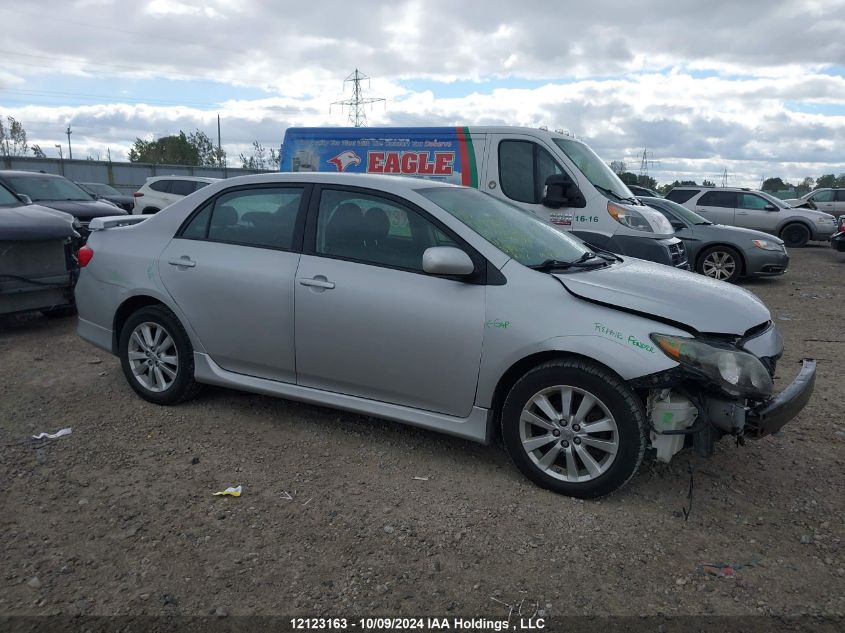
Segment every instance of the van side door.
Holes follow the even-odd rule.
[[[548,176],[558,174],[565,174],[577,185],[577,180],[569,169],[564,168],[549,149],[530,136],[506,135],[492,135],[488,150],[485,177],[480,184],[480,188],[530,211],[543,220],[552,223],[565,230],[574,230],[579,223],[580,216],[568,209],[551,209],[540,204],[544,193],[545,182]]]

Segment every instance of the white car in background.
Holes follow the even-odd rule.
[[[163,208],[200,189],[219,180],[219,178],[187,176],[156,176],[147,178],[145,184],[133,194],[134,204],[133,214],[155,214]]]
[[[793,207],[808,207],[840,217],[845,214],[845,188],[821,188],[810,192],[799,198],[795,199],[787,199],[783,201]]]

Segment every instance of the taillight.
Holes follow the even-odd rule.
[[[80,268],[85,267],[90,262],[94,255],[94,251],[89,246],[85,245],[79,249],[77,253],[77,257]]]
[[[132,194],[134,198],[143,197],[143,192],[135,192]]]

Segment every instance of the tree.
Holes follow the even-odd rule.
[[[627,171],[626,165],[624,161],[612,161],[609,166],[613,172],[619,175]]]
[[[790,189],[793,186],[783,181],[780,177],[771,177],[773,178],[768,178],[763,181],[761,188],[764,191],[781,191]]]
[[[636,184],[642,187],[651,189],[655,189],[657,185],[656,179],[647,175],[642,174],[637,177]]]
[[[12,116],[6,116],[7,125],[5,127],[1,118],[0,121],[0,156],[24,156],[28,153],[29,147],[27,141],[27,135],[23,125]]]
[[[807,192],[811,191],[814,187],[815,180],[811,177],[806,177],[795,187],[796,191]]]
[[[827,174],[823,175],[816,179],[816,188],[828,188],[836,186],[836,178],[834,174]]]
[[[279,152],[270,147],[268,157],[268,150],[257,140],[252,143],[253,148],[251,157],[241,153],[239,157],[244,168],[248,169],[263,170],[274,170],[278,169],[279,159]]]
[[[702,186],[705,187],[714,187],[716,186],[714,182],[710,181],[711,180],[704,179],[702,182]]]
[[[626,172],[618,174],[623,183],[627,185],[637,185],[637,175],[631,172]]]
[[[41,148],[39,144],[33,144],[31,147],[33,154],[36,158],[46,158],[46,155]]]
[[[199,130],[189,135],[180,130],[179,135],[171,135],[148,141],[137,138],[129,152],[128,157],[130,162],[179,165],[216,166],[225,164],[225,152],[217,150],[207,135]]]

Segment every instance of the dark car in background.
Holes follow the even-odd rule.
[[[124,210],[128,213],[131,213],[134,206],[134,196],[122,193],[110,185],[104,183],[88,182],[83,182],[75,181],[77,185],[96,199],[105,200],[111,202]]]
[[[734,282],[741,277],[771,276],[786,273],[789,257],[782,240],[767,233],[750,229],[715,224],[683,206],[668,199],[642,196],[637,199],[663,214],[673,226],[676,236],[684,242],[691,268],[701,274],[715,279]]]
[[[72,313],[74,304],[73,292],[79,269],[75,254],[79,236],[76,230],[80,222],[67,213],[25,202],[6,187],[0,185],[0,315],[35,310],[40,310],[50,316]]]
[[[627,185],[629,190],[636,196],[645,196],[657,198],[663,197],[658,194],[658,193],[651,189],[644,187],[636,185]]]
[[[80,221],[79,233],[87,240],[89,222],[92,218],[122,215],[127,213],[112,203],[93,199],[88,193],[69,180],[61,176],[39,172],[8,170],[0,170],[0,183],[19,196],[26,196],[34,203],[71,214]]]

